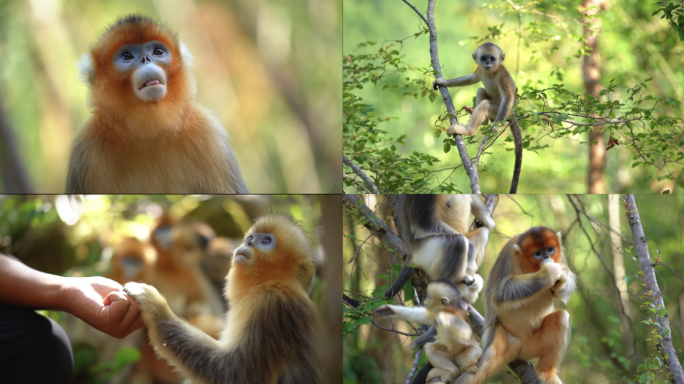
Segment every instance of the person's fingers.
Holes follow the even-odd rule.
[[[121,321],[126,315],[130,307],[130,301],[124,293],[120,291],[115,291],[107,295],[103,301],[104,305],[109,307],[108,321],[117,328],[122,329],[118,325]]]
[[[130,304],[126,313],[121,321],[121,329],[125,330],[129,333],[138,328],[142,326],[142,321],[140,308],[138,303],[134,300],[130,298],[124,293],[126,297]]]

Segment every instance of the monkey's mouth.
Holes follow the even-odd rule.
[[[251,253],[249,249],[240,247],[237,251],[236,249],[233,262],[234,261],[242,261],[251,259]]]
[[[153,79],[145,82],[142,86],[137,89],[140,90],[146,87],[151,86],[160,85],[164,85],[164,83],[157,79]]]

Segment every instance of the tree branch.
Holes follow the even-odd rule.
[[[393,250],[403,250],[404,256],[408,256],[407,248],[401,239],[381,220],[364,204],[359,201],[359,197],[352,195],[344,195],[345,204],[349,210],[359,210],[363,217],[366,219],[363,225],[367,228],[381,241],[386,245]],[[526,361],[518,360],[511,362],[508,366],[519,377],[524,384],[537,384],[538,380],[534,371],[532,364]],[[474,307],[469,304],[469,314],[471,326],[476,334],[481,337],[484,330],[484,319]],[[488,209],[491,215],[498,202],[498,195],[487,195],[485,205]],[[392,208],[396,211],[401,211],[402,199],[391,202]]]
[[[466,146],[461,135],[455,135],[454,138],[464,168],[470,179],[470,187],[473,194],[481,194],[480,185],[480,179],[476,162],[471,162]],[[434,73],[442,77],[441,68],[438,55],[437,36],[437,31],[434,19],[434,10],[435,0],[429,0],[428,5],[427,17],[428,21],[428,27],[431,31],[430,40],[430,55]],[[440,86],[439,88],[450,118],[450,125],[458,123],[455,108],[447,87]]]
[[[662,291],[659,289],[653,263],[650,258],[647,241],[641,222],[634,196],[625,194],[623,200],[627,217],[631,230],[639,263],[643,273],[642,277],[650,296],[658,311],[665,311],[664,317],[656,313],[656,317],[661,326],[657,328],[658,333],[662,338],[662,343],[660,347],[663,351],[664,361],[673,375],[673,383],[680,384],[684,384],[684,372],[678,358],[672,342],[671,330],[669,322],[669,317],[665,309]]]
[[[366,184],[370,189],[371,193],[378,194],[380,193],[376,185],[364,171],[360,169],[357,165],[352,162],[343,154],[343,160],[344,164],[349,166]]]

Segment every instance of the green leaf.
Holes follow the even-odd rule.
[[[447,143],[445,143],[443,147],[444,153],[449,153],[451,149],[451,146]]]

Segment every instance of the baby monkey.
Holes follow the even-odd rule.
[[[429,372],[426,379],[428,383],[445,383],[464,372],[477,373],[476,363],[482,354],[482,350],[474,335],[468,322],[467,313],[467,303],[462,300],[460,292],[454,283],[445,279],[441,279],[428,284],[428,297],[425,301],[425,307],[412,308],[394,305],[384,305],[376,310],[375,316],[396,318],[428,325],[435,324],[436,334],[435,340],[428,340],[435,334],[428,331],[416,339],[408,346],[412,349],[429,342],[424,347],[428,361],[433,368]],[[423,382],[417,376],[415,382]]]
[[[509,116],[516,97],[516,86],[513,79],[502,63],[506,54],[495,44],[488,42],[481,45],[471,56],[479,66],[474,73],[449,80],[439,77],[433,82],[433,89],[437,89],[437,86],[454,87],[476,84],[481,81],[484,87],[477,90],[476,105],[468,125],[454,124],[447,131],[447,135],[463,135],[470,136],[475,135],[477,128],[491,119],[495,122],[505,121]],[[492,131],[497,133],[498,127],[494,126]],[[517,127],[511,129],[519,129]]]

